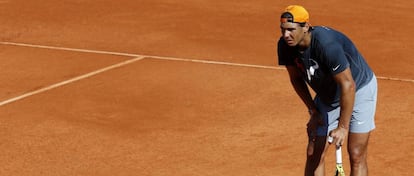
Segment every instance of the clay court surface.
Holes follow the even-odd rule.
[[[345,32],[359,48],[379,78],[378,108],[376,118],[377,128],[372,134],[369,149],[370,175],[381,175],[408,176],[414,165],[414,68],[412,63],[414,19],[414,1],[320,1],[228,0],[60,0],[27,1],[21,0],[1,0],[0,5],[0,152],[0,175],[15,176],[90,176],[119,175],[156,176],[302,176],[305,159],[307,111],[291,87],[286,70],[277,66],[276,43],[280,35],[278,23],[280,11],[286,6],[292,4],[302,4],[310,11],[312,24],[329,26]],[[334,152],[332,147],[327,157],[327,173],[334,173]],[[345,170],[349,173],[348,157],[344,152]]]

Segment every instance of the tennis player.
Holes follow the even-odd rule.
[[[333,137],[333,145],[342,146],[347,140],[352,176],[368,176],[367,157],[367,149],[370,133],[375,127],[374,118],[376,109],[377,93],[377,81],[373,72],[361,54],[349,38],[342,33],[326,26],[311,26],[309,22],[309,14],[304,7],[297,5],[290,5],[282,12],[280,22],[281,36],[278,43],[278,51],[279,65],[285,65],[289,74],[291,84],[309,111],[310,119],[307,125],[309,140],[307,148],[307,158],[305,170],[305,176],[325,176],[324,155],[328,148],[327,135]],[[311,87],[316,94],[313,99],[307,85]]]

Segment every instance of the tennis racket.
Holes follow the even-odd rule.
[[[342,153],[341,146],[336,146],[336,171],[335,176],[345,176],[345,174],[342,162]],[[331,143],[333,142],[333,138],[329,136],[328,138],[328,142]]]
[[[344,167],[343,169],[342,160],[342,155],[341,146],[340,146],[336,148],[336,171],[335,176],[345,176]]]

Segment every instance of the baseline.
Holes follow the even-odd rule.
[[[9,45],[26,47],[39,48],[57,50],[70,51],[90,53],[101,54],[105,54],[121,56],[138,57],[142,59],[145,58],[150,58],[164,60],[178,61],[191,62],[209,64],[224,65],[235,66],[255,68],[266,69],[281,70],[285,70],[285,68],[284,67],[276,66],[278,67],[272,66],[268,66],[248,64],[233,63],[229,62],[215,61],[204,60],[194,59],[178,58],[174,57],[160,56],[144,55],[127,53],[117,52],[105,51],[95,50],[83,49],[63,47],[50,46],[33,44],[21,43],[10,42],[0,41],[0,44],[5,45]],[[414,79],[410,79],[398,78],[382,76],[377,75],[377,79],[393,81],[406,82],[414,83]]]

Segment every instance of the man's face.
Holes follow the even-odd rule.
[[[295,46],[299,44],[303,39],[305,35],[305,28],[307,27],[301,27],[300,24],[296,23],[289,22],[285,22],[280,24],[280,26],[283,38],[288,45],[291,46]]]

